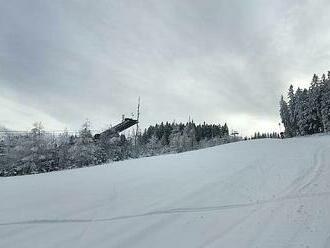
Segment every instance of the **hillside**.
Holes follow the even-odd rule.
[[[48,248],[53,247],[194,247],[330,247],[330,136],[313,136],[281,140],[275,139],[256,140],[229,144],[197,151],[117,162],[101,166],[35,175],[16,177],[0,178],[0,247]]]

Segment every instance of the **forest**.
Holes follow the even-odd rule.
[[[0,141],[0,176],[10,176],[41,173],[45,172],[84,167],[133,158],[151,156],[168,153],[176,153],[213,146],[230,142],[236,141],[240,138],[229,136],[229,132],[227,124],[222,125],[208,124],[205,123],[196,125],[193,121],[186,123],[171,123],[167,122],[150,126],[136,135],[129,135],[119,134],[109,139],[96,140],[94,137],[90,128],[90,124],[87,120],[82,126],[77,135],[72,135],[67,132],[56,134],[50,133],[45,131],[42,123],[38,122],[34,123],[30,132],[16,134],[18,133],[8,131],[3,132]]]
[[[289,87],[287,100],[286,101],[282,95],[280,102],[280,114],[285,130],[285,136],[290,137],[315,134],[315,133],[330,132],[330,70],[327,75],[323,74],[320,79],[318,75],[314,74],[309,89],[303,88],[305,89],[298,88],[295,91],[292,85]]]

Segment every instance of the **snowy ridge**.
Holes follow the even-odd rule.
[[[191,152],[125,161],[103,166],[35,175],[0,179],[0,247],[330,247],[330,136],[313,136],[309,137],[281,140],[258,140],[235,143]]]

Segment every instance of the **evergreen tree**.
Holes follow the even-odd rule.
[[[288,95],[289,101],[287,105],[282,95],[280,103],[280,115],[285,128],[286,135],[290,137],[301,135],[312,134],[326,131],[330,131],[330,72],[329,70],[327,77],[323,74],[320,81],[318,76],[314,74],[310,87],[307,89],[302,90],[298,88],[295,94],[291,84]]]
[[[329,132],[330,132],[330,72],[329,70],[327,80],[325,80],[324,85],[324,89],[321,102],[321,109],[322,123],[324,127],[324,131]]]
[[[183,147],[182,136],[181,132],[180,127],[179,125],[174,125],[174,126],[170,135],[170,147],[172,151],[181,152],[183,151]]]
[[[294,92],[293,85],[290,85],[289,90],[288,96],[289,102],[288,100],[289,118],[290,126],[289,135],[292,137],[297,135],[298,134],[297,117],[297,110],[296,97]]]
[[[282,95],[281,97],[280,104],[280,117],[281,115],[282,122],[285,128],[286,135],[289,135],[287,136],[292,137],[292,129],[290,120],[290,116],[288,107],[287,103],[284,99]]]
[[[310,134],[312,133],[311,126],[311,119],[309,115],[309,99],[308,92],[305,88],[303,91],[298,88],[297,93],[296,91],[297,101],[297,123],[299,131],[299,134],[303,135]]]
[[[182,149],[185,151],[194,149],[196,146],[197,145],[196,134],[195,124],[191,123],[188,123],[185,127],[183,131],[182,138]]]
[[[95,164],[97,163],[97,160],[95,156],[96,148],[95,144],[94,143],[93,136],[90,129],[90,125],[89,121],[86,121],[82,126],[81,130],[79,131],[79,135],[77,141],[69,150],[70,154],[70,160],[74,167],[82,167]]]
[[[314,74],[309,91],[309,113],[311,120],[311,125],[310,129],[311,129],[313,134],[314,133],[322,132],[324,128],[322,123],[321,108],[321,100],[322,96],[321,93],[322,91],[318,76]]]
[[[222,128],[222,136],[228,136],[229,134],[229,130],[227,125],[226,122]]]

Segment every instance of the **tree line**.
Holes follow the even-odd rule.
[[[318,75],[314,74],[309,89],[304,88],[304,89],[299,88],[295,91],[291,84],[289,88],[287,101],[282,95],[280,102],[280,114],[285,130],[286,137],[291,137],[303,135],[307,135],[324,132],[330,132],[330,70],[327,75],[323,74],[320,79]]]
[[[142,132],[138,132],[136,138],[132,135],[127,136],[123,135],[117,135],[108,139],[96,140],[91,131],[89,122],[85,122],[82,126],[77,135],[70,135],[67,131],[57,135],[46,132],[41,123],[35,123],[30,132],[23,134],[16,134],[9,131],[0,137],[0,176],[11,176],[40,173],[59,170],[77,168],[101,164],[107,162],[123,160],[133,158],[157,155],[167,153],[177,153],[235,141],[239,138],[230,137],[227,124],[222,125],[208,124],[205,123],[196,125],[194,122],[182,123],[171,123],[167,122],[150,126]]]
[[[279,134],[276,132],[267,132],[265,133],[255,132],[253,136],[252,135],[250,139],[258,139],[273,138],[280,138],[280,134]]]

